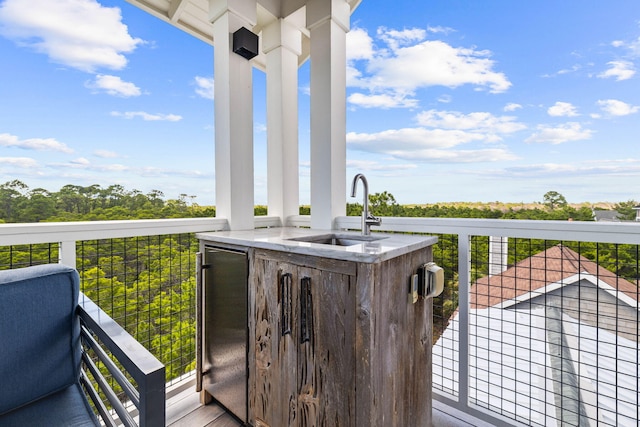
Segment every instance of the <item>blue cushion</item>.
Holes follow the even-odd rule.
[[[50,264],[19,269],[0,271],[0,414],[4,413],[65,389],[78,382],[80,363],[80,343],[79,322],[76,312],[79,290],[79,277],[75,269],[59,264]]]
[[[48,426],[99,426],[99,423],[88,404],[79,385],[75,384],[40,400],[30,405],[0,416],[0,426],[5,427]]]

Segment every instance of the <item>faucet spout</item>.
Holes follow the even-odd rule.
[[[366,178],[363,174],[359,173],[358,174],[354,176],[352,183],[351,190],[351,198],[355,198],[357,194],[357,186],[358,180],[361,180],[363,184],[363,189],[366,197],[368,197],[368,183]]]
[[[357,184],[360,179],[363,185],[363,209],[361,223],[362,235],[370,235],[370,227],[373,225],[380,225],[382,220],[373,216],[369,213],[368,198],[369,194],[368,183],[366,178],[363,174],[359,173],[353,177],[351,189],[351,197],[355,199],[357,192]]]

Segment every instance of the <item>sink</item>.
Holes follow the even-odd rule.
[[[293,241],[312,243],[336,246],[351,246],[385,239],[387,237],[380,237],[368,235],[367,236],[355,234],[345,234],[332,233],[328,234],[309,236],[286,239]]]

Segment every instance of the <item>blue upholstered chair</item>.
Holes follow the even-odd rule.
[[[92,302],[79,292],[79,277],[75,269],[59,264],[52,264],[11,270],[0,271],[0,426],[74,426],[101,425],[91,406],[99,413],[104,425],[134,425],[137,417],[140,426],[163,426],[165,422],[165,368],[160,362]],[[137,416],[131,417],[131,411],[123,406],[93,362],[96,357],[108,359],[104,364],[137,409]],[[105,353],[103,347],[116,358],[135,382],[135,388]],[[110,401],[111,410],[101,401],[93,382]]]

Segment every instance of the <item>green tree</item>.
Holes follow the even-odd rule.
[[[403,208],[397,203],[395,198],[391,193],[384,191],[385,192],[370,194],[368,198],[371,214],[379,216],[402,216]],[[358,216],[362,214],[363,206],[357,203],[348,203],[346,208],[348,216]]]
[[[637,214],[634,208],[640,204],[634,200],[630,200],[625,202],[621,202],[615,205],[614,209],[620,214],[620,219],[625,220],[635,220]]]
[[[556,208],[563,207],[567,206],[567,202],[564,196],[556,191],[549,191],[543,195],[543,204],[550,210],[555,210]]]
[[[123,199],[125,198],[126,192],[123,186],[118,184],[114,184],[109,186],[104,192],[104,197],[107,201],[108,207],[119,206],[123,205]]]
[[[162,191],[156,190],[151,190],[147,195],[148,198],[152,205],[153,206],[157,208],[163,206],[164,202],[162,198],[164,197],[164,193]]]
[[[28,222],[38,222],[43,221],[56,214],[55,202],[50,192],[47,190],[41,188],[37,188],[30,191],[28,201],[23,201],[23,206],[21,216],[21,221]]]
[[[60,207],[63,211],[71,213],[82,213],[83,197],[80,193],[82,187],[75,185],[69,184],[64,186],[57,192],[56,197],[58,201]]]
[[[381,192],[383,193],[376,193],[369,195],[369,201],[371,208],[371,210],[374,215],[387,216],[396,216],[400,214],[401,207],[397,203],[395,197],[390,193],[386,191]]]
[[[0,186],[0,214],[3,219],[8,222],[19,222],[20,216],[21,216],[20,209],[23,205],[26,198],[27,198],[25,194],[28,190],[28,186],[19,180],[13,180]]]

